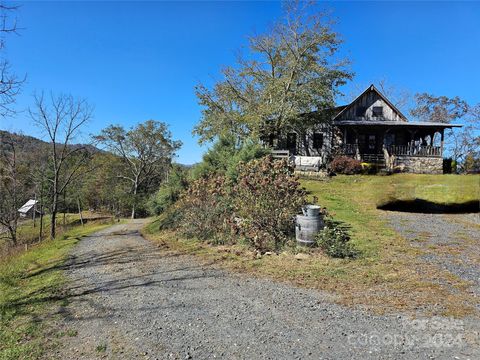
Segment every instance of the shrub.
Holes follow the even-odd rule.
[[[183,223],[183,213],[177,203],[164,210],[159,216],[156,220],[149,225],[150,228],[158,230],[169,230],[176,229],[180,226],[178,225]]]
[[[359,160],[354,159],[347,156],[337,156],[331,161],[330,165],[330,169],[335,173],[351,175],[352,174],[358,174],[362,172],[362,168],[361,163]]]
[[[161,185],[159,189],[149,200],[147,205],[150,215],[158,215],[166,210],[179,199],[180,195],[188,187],[187,175],[187,171],[185,168],[178,165],[173,165],[167,181]]]
[[[238,176],[237,167],[240,162],[247,162],[254,159],[260,158],[268,154],[269,151],[261,146],[258,142],[251,140],[247,140],[241,144],[238,144],[236,139],[232,136],[223,136],[206,153],[203,157],[202,162],[195,166],[192,171],[192,177],[195,179],[209,177],[215,175],[226,175],[228,179],[235,182]]]
[[[468,153],[470,154],[467,154],[463,163],[463,171],[466,173],[475,174],[480,173],[480,159],[477,154],[472,153]]]
[[[325,220],[326,225],[324,229],[317,234],[316,238],[318,246],[329,256],[337,258],[354,258],[358,257],[359,253],[350,242],[350,236],[347,228],[339,223],[329,219]]]
[[[273,160],[271,156],[246,163],[241,163],[238,168],[239,180],[233,190],[234,195],[233,206],[237,220],[232,226],[254,247],[261,252],[272,250],[277,251],[284,245],[294,230],[294,215],[300,211],[302,205],[306,204],[306,192],[299,187],[298,179],[293,174],[293,168],[289,166],[286,161]]]
[[[182,214],[181,220],[179,224],[179,228],[182,233],[187,236],[192,236],[202,240],[212,239],[218,242],[223,242],[227,236],[230,230],[231,208],[231,201],[226,183],[225,177],[221,176],[214,176],[207,178],[201,178],[196,180],[191,183],[188,189],[182,196],[177,205],[179,210]]]

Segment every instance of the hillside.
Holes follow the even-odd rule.
[[[13,142],[16,146],[18,151],[22,153],[33,154],[37,155],[45,152],[48,145],[48,143],[44,141],[34,137],[17,133],[13,133],[2,130],[0,130],[0,149],[3,149],[6,145],[7,141]],[[85,146],[89,151],[93,152],[97,152],[102,151],[92,145],[74,144],[70,146],[73,148],[81,147]]]

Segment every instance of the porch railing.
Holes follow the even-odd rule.
[[[422,145],[424,146],[406,145],[392,145],[386,147],[389,154],[397,155],[412,156],[435,157],[440,157],[443,155],[441,146]],[[357,144],[344,144],[343,150],[345,155],[354,155],[358,153],[361,154],[363,153],[359,149]]]
[[[387,151],[388,149],[389,154],[400,155],[418,156],[433,157],[442,157],[442,149],[440,146],[424,145],[420,146],[410,145],[392,145],[387,147]]]

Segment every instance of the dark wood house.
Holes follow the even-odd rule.
[[[460,125],[426,122],[409,122],[404,114],[389,101],[375,86],[371,85],[350,104],[337,108],[329,125],[323,125],[313,126],[306,136],[302,133],[303,141],[298,142],[299,134],[290,131],[278,144],[276,150],[288,150],[290,155],[294,155],[301,160],[297,161],[297,165],[303,161],[308,162],[308,158],[302,161],[304,157],[318,157],[317,165],[326,166],[333,156],[342,154],[353,157],[364,162],[373,163],[390,168],[396,168],[404,171],[420,173],[442,173],[443,163],[444,133],[446,128],[460,127]]]

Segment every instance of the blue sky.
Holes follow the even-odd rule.
[[[18,74],[27,74],[27,81],[17,101],[18,115],[14,118],[0,120],[0,129],[18,131],[35,136],[41,135],[32,125],[27,113],[22,111],[32,104],[32,92],[42,90],[67,93],[86,98],[95,106],[95,117],[84,134],[93,134],[113,122],[129,127],[150,118],[167,122],[175,138],[184,142],[177,161],[189,164],[199,161],[205,148],[200,148],[190,132],[201,115],[193,89],[198,82],[210,83],[218,76],[220,67],[233,63],[237,49],[246,44],[247,35],[264,32],[281,12],[281,5],[277,2],[19,2],[18,21],[23,29],[20,36],[7,37],[7,56]],[[340,53],[350,58],[356,78],[342,90],[348,94],[359,87],[383,79],[396,86],[414,93],[426,91],[438,95],[459,96],[471,103],[480,103],[480,2],[327,2],[319,5],[331,9],[338,22],[335,28],[345,40]]]

